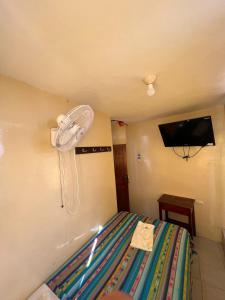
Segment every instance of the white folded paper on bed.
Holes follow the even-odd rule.
[[[151,224],[140,222],[142,221],[139,221],[133,234],[133,235],[130,246],[136,248],[147,251],[152,251],[153,246],[154,228],[155,226]]]
[[[26,299],[29,300],[59,300],[59,299],[51,290],[46,284],[42,284],[29,298]]]

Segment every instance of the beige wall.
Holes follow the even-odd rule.
[[[75,216],[68,215],[65,210],[60,207],[60,190],[57,152],[50,146],[50,128],[55,125],[55,118],[59,113],[66,112],[74,106],[68,101],[63,98],[53,96],[14,80],[4,77],[0,77],[0,226],[0,235],[1,239],[0,258],[1,273],[0,282],[0,299],[9,300],[23,300],[35,289],[69,256],[94,233],[91,229],[106,222],[116,211],[116,201],[112,153],[90,154],[77,157],[80,177],[81,203],[78,212]],[[96,113],[94,124],[80,145],[112,145],[110,119],[102,113]]]
[[[130,182],[129,190],[130,194],[131,210],[158,217],[158,207],[157,200],[161,194],[165,193],[195,198],[201,203],[196,203],[196,211],[197,233],[202,236],[215,240],[220,240],[221,236],[221,227],[225,225],[225,195],[224,190],[225,158],[225,148],[224,111],[224,107],[221,105],[206,110],[178,115],[152,121],[141,122],[129,125],[127,129],[128,144],[127,142],[128,160],[128,170]],[[171,148],[165,148],[157,124],[197,117],[211,114],[216,142],[216,146],[203,148],[199,154],[187,162],[174,154]],[[141,161],[135,158],[139,152],[142,157]]]
[[[114,145],[119,144],[126,144],[127,142],[126,125],[124,126],[119,126],[117,122],[112,122],[112,137],[113,143]]]

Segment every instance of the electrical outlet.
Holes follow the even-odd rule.
[[[141,154],[139,152],[137,155],[137,159],[140,160],[141,160]]]

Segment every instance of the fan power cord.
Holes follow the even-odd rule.
[[[59,151],[57,151],[58,153],[59,162],[59,166],[60,182],[60,192],[61,198],[60,196],[61,200],[61,208],[64,208],[64,192],[63,188],[64,184],[64,169],[62,168],[63,162],[62,163],[62,158]]]

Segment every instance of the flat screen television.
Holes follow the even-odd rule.
[[[159,129],[165,146],[166,147],[193,146],[198,146],[215,145],[215,142],[211,117],[212,116],[207,116],[199,118],[191,119],[170,123],[164,124],[159,125]]]

